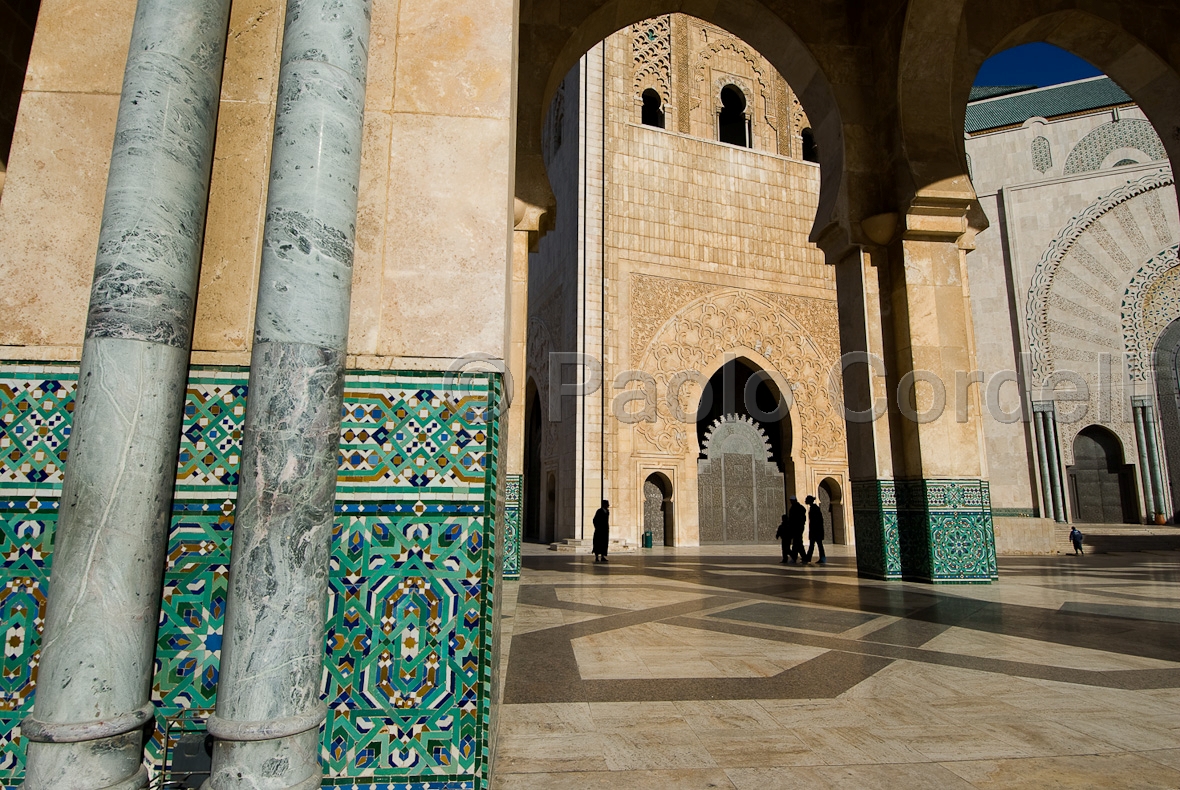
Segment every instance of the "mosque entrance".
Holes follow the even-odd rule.
[[[1089,426],[1078,435],[1074,443],[1075,464],[1068,469],[1073,503],[1074,519],[1079,522],[1100,523],[1138,523],[1139,518],[1136,505],[1133,472],[1124,462],[1123,452],[1118,439],[1112,432],[1099,426]]]
[[[786,495],[793,493],[794,471],[790,460],[791,430],[789,413],[769,375],[741,358],[723,364],[704,389],[698,414],[698,439],[701,452],[697,463],[700,543],[748,543],[772,541],[785,508]]]

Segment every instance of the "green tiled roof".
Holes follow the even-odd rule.
[[[969,101],[973,102],[984,99],[1035,89],[1037,85],[1002,85],[998,86],[972,86],[970,94]]]
[[[1033,117],[1053,117],[1129,103],[1132,99],[1108,77],[1103,76],[1060,85],[1006,94],[991,98],[973,99],[966,108],[966,132],[971,133],[1002,127],[1018,125]]]

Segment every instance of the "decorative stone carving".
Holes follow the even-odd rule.
[[[1068,260],[1074,261],[1097,280],[1113,290],[1120,289],[1126,281],[1096,258],[1095,253],[1078,242],[1087,233],[1118,268],[1129,274],[1137,268],[1100,221],[1116,208],[1160,188],[1173,186],[1173,175],[1168,170],[1160,170],[1123,185],[1098,200],[1067,225],[1046,249],[1033,274],[1026,303],[1025,318],[1030,352],[1032,356],[1034,381],[1040,381],[1054,371],[1053,358],[1060,350],[1050,351],[1050,309],[1053,304],[1051,296],[1058,273],[1064,269]],[[1052,331],[1064,331],[1069,322],[1055,321]],[[1100,343],[1117,350],[1121,342],[1104,339]],[[1149,217],[1152,208],[1148,202]]]
[[[559,86],[552,101],[544,131],[544,149],[547,153],[550,160],[555,157],[562,145],[564,136],[565,114],[565,82],[563,81]]]
[[[1173,246],[1148,261],[1133,278],[1125,293],[1122,308],[1122,332],[1127,358],[1127,365],[1130,378],[1135,381],[1148,381],[1152,367],[1151,356],[1162,333],[1171,322],[1180,317],[1180,264],[1178,260],[1179,247]]]
[[[801,437],[802,455],[810,461],[831,460],[842,464],[845,458],[844,427],[836,406],[839,401],[838,345],[823,345],[775,296],[735,289],[725,289],[709,293],[690,302],[668,319],[647,346],[638,367],[655,377],[659,394],[656,423],[639,423],[636,434],[653,449],[664,454],[684,456],[696,427],[674,418],[665,396],[674,378],[685,371],[707,371],[725,353],[744,348],[752,349],[771,361],[792,388],[797,435]],[[678,389],[680,414],[696,413],[699,396],[697,388],[686,384]],[[640,310],[633,298],[632,313],[637,315]]]
[[[1071,151],[1064,167],[1064,175],[1071,175],[1099,170],[1110,153],[1121,148],[1132,148],[1147,154],[1152,161],[1161,161],[1168,158],[1163,144],[1150,121],[1139,119],[1123,119],[1105,124],[1088,133]]]
[[[725,35],[702,50],[699,54],[696,69],[694,106],[699,106],[706,96],[711,96],[714,103],[719,103],[720,85],[711,85],[708,76],[710,60],[719,53],[727,50],[737,55],[746,62],[755,75],[762,101],[764,119],[777,133],[780,129],[779,120],[770,114],[775,105],[773,92],[768,83],[762,60],[758,55],[741,41],[731,36]],[[755,108],[751,106],[748,111],[753,117]],[[721,31],[709,31],[716,36]]]
[[[1046,173],[1052,166],[1052,157],[1050,144],[1047,138],[1043,136],[1038,136],[1032,141],[1031,148],[1031,156],[1034,169],[1041,173]]]
[[[632,26],[633,96],[638,97],[645,89],[653,88],[658,91],[665,105],[671,101],[671,61],[672,43],[670,14],[649,19]]]
[[[709,293],[724,290],[724,286],[637,274],[631,276],[631,360],[638,360],[661,327],[684,305]],[[814,337],[819,348],[833,357],[839,355],[839,321],[837,305],[834,301],[767,292],[756,292],[762,297],[776,303],[789,315],[793,316]]]
[[[706,459],[698,461],[698,492],[701,542],[764,542],[772,539],[784,510],[784,476],[771,460],[771,449],[764,431],[751,418],[730,414],[719,418],[707,431],[704,449]]]

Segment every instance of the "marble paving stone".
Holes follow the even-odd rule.
[[[706,750],[706,741],[690,729],[668,729],[610,732],[601,735],[604,741],[607,766],[614,771],[657,770],[663,769],[716,767],[717,763]]]
[[[800,736],[792,732],[775,729],[768,732],[751,731],[747,732],[726,731],[702,734],[708,753],[718,765],[726,767],[792,766],[813,764],[817,761],[815,755]]]
[[[546,790],[557,787],[573,790],[618,790],[620,778],[616,771],[580,773],[516,774],[500,776],[493,784],[494,790]],[[628,772],[626,787],[630,790],[704,790],[714,788],[725,788],[731,790],[736,787],[721,769],[637,771]]]
[[[630,610],[637,610],[686,601],[701,597],[701,593],[655,589],[646,589],[558,588],[556,592],[558,600],[566,602],[592,604]]]
[[[495,787],[666,787],[803,788],[1136,787],[1140,771],[1147,787],[1165,787],[1180,762],[1180,676],[1165,658],[1176,654],[1169,623],[1153,619],[1116,620],[1100,612],[1058,611],[1068,601],[1111,602],[1088,593],[1089,585],[1148,574],[1159,584],[1160,601],[1175,600],[1178,569],[1125,558],[1103,558],[1095,568],[1037,560],[1006,560],[1001,583],[992,587],[940,589],[901,584],[892,588],[840,574],[762,573],[749,548],[709,547],[613,561],[608,576],[584,562],[525,551],[520,592],[540,627],[512,650],[511,665],[521,660],[533,677],[508,669],[516,697],[536,704],[503,706],[506,722],[519,709],[521,722],[502,729],[500,736],[519,767],[501,775]],[[763,655],[776,649],[814,649],[821,654],[774,677],[693,678],[699,659],[726,660],[725,670],[736,673],[750,657],[733,647],[755,645]],[[838,634],[726,618],[731,611],[764,607],[797,608],[820,619],[832,613],[854,615],[862,624]],[[584,680],[587,644],[600,649],[601,666],[628,672],[629,679]],[[606,767],[562,773],[528,744],[556,736],[549,760]],[[669,676],[637,679],[636,664],[662,661]],[[859,667],[843,687],[829,682],[861,659],[893,655]],[[1094,767],[1097,780],[1089,784],[1082,773],[1052,773],[1075,763]],[[573,626],[557,620],[554,609],[589,618]],[[1061,655],[1090,669],[1063,667]],[[982,648],[1014,651],[999,659]],[[717,784],[715,763],[730,784]],[[545,663],[532,654],[544,646]]]
[[[665,677],[769,677],[828,652],[822,649],[701,631],[662,624],[645,624],[575,639],[573,643],[581,676],[586,679]]]
[[[497,773],[501,775],[549,772],[560,772],[571,773],[608,770],[607,746],[601,733],[587,733],[552,735],[533,735],[525,739],[506,739],[500,744],[497,755]]]
[[[1065,645],[1047,643],[1021,637],[981,632],[963,628],[952,628],[923,644],[926,649],[991,658],[997,658],[1084,670],[1106,670],[1168,668],[1179,667],[1179,663]]]
[[[1083,715],[1056,715],[1049,713],[1048,718],[1093,738],[1101,740],[1127,751],[1180,748],[1180,728],[1163,729],[1157,723],[1145,722],[1137,718],[1133,710],[1125,710],[1122,715],[1087,714]]]
[[[778,729],[779,724],[757,700],[710,700],[708,701],[678,701],[674,703],[677,710],[691,727],[702,733],[719,733],[730,730],[746,731]]]
[[[714,614],[712,617],[745,621],[777,626],[819,631],[830,633],[840,633],[871,621],[876,618],[872,615],[811,607],[788,606],[772,604],[755,604]]]
[[[1033,756],[1053,756],[1110,753],[1119,752],[1120,748],[1098,738],[1091,737],[1078,730],[1050,720],[1026,717],[1021,719],[1010,719],[1002,721],[983,721],[976,719],[973,723],[974,728],[986,734],[989,738],[1001,740],[1018,747],[1023,751]]]
[[[1035,787],[1088,788],[1092,790],[1134,787],[1138,790],[1150,790],[1180,787],[1180,771],[1128,754],[1118,755],[1078,756],[995,761],[958,762],[944,764],[947,769],[965,780],[978,790],[1012,790]]]
[[[1180,770],[1180,748],[1175,749],[1155,750],[1144,753],[1146,757],[1169,767]]]

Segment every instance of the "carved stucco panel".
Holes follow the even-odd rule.
[[[793,412],[795,435],[801,437],[801,455],[810,462],[825,461],[843,462],[846,455],[844,429],[831,388],[840,386],[832,373],[837,363],[838,345],[825,347],[787,311],[783,302],[771,295],[726,288],[695,299],[667,320],[647,345],[638,367],[655,378],[659,395],[656,423],[639,423],[637,435],[657,452],[681,456],[687,453],[695,435],[695,425],[676,420],[666,400],[670,382],[684,371],[708,371],[725,353],[749,347],[769,359],[792,388],[795,405]],[[683,414],[695,413],[700,397],[699,386],[688,384],[680,388],[680,409]],[[633,314],[640,314],[633,297]]]

